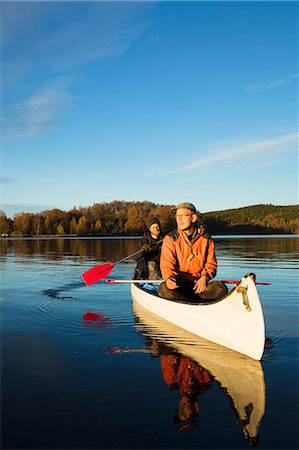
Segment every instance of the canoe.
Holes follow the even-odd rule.
[[[263,312],[258,292],[255,283],[255,274],[250,273],[244,276],[224,298],[218,301],[195,304],[190,302],[175,301],[162,298],[142,284],[131,283],[131,294],[136,303],[157,316],[174,324],[182,329],[257,360],[261,359],[264,351],[265,339],[265,325]]]
[[[146,336],[161,343],[174,352],[190,358],[201,367],[208,371],[221,389],[225,396],[229,398],[229,402],[246,439],[253,445],[257,444],[260,424],[265,412],[266,404],[266,388],[263,369],[261,362],[219,345],[192,334],[149,312],[133,299],[133,310],[135,317],[137,330]]]

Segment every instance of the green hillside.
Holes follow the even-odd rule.
[[[238,234],[243,233],[247,234],[268,233],[284,233],[299,234],[299,205],[283,206],[276,206],[269,204],[262,204],[258,205],[226,210],[209,212],[204,214],[204,221],[214,234],[221,233],[227,233]]]

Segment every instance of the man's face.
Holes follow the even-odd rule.
[[[149,229],[151,234],[154,236],[158,237],[160,233],[160,229],[159,224],[155,223],[151,225]]]
[[[196,214],[192,213],[192,211],[186,208],[178,208],[176,212],[176,218],[177,224],[179,229],[183,231],[188,230],[193,227],[194,223],[196,222],[197,216]]]

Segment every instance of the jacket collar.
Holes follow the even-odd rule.
[[[189,236],[186,235],[186,233],[178,228],[177,228],[179,233],[183,238],[189,245],[193,245],[193,244],[198,238],[204,234],[205,230],[203,226],[201,224],[200,227],[196,227],[193,233],[192,234],[190,239],[189,240]]]

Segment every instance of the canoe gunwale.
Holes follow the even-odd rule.
[[[157,292],[151,291],[153,292],[149,292],[146,288],[135,283],[136,287],[144,291],[145,292],[149,293],[154,296],[159,298],[161,300],[172,301],[170,302],[176,303],[197,306],[195,305],[202,306],[206,306],[214,304],[216,304],[225,300],[229,294],[233,292],[237,287],[238,286],[234,286],[225,296],[220,298],[221,299],[212,300],[208,301],[204,300],[199,301],[195,300],[194,301],[190,300],[172,299],[167,299],[159,296]]]
[[[239,282],[235,284],[233,288],[224,296],[218,299],[214,300],[204,301],[206,300],[197,301],[176,299],[172,299],[170,300],[159,296],[157,292],[152,291],[150,292],[145,288],[137,283],[135,283],[136,287],[152,295],[157,297],[161,300],[165,300],[170,301],[176,303],[178,303],[196,306],[194,305],[204,306],[213,305],[219,303],[223,301],[237,289],[242,282],[244,280],[240,280]],[[253,273],[249,273],[245,275],[243,279],[249,277],[251,277],[255,283],[256,277],[257,276]],[[139,284],[143,284],[141,279]]]

